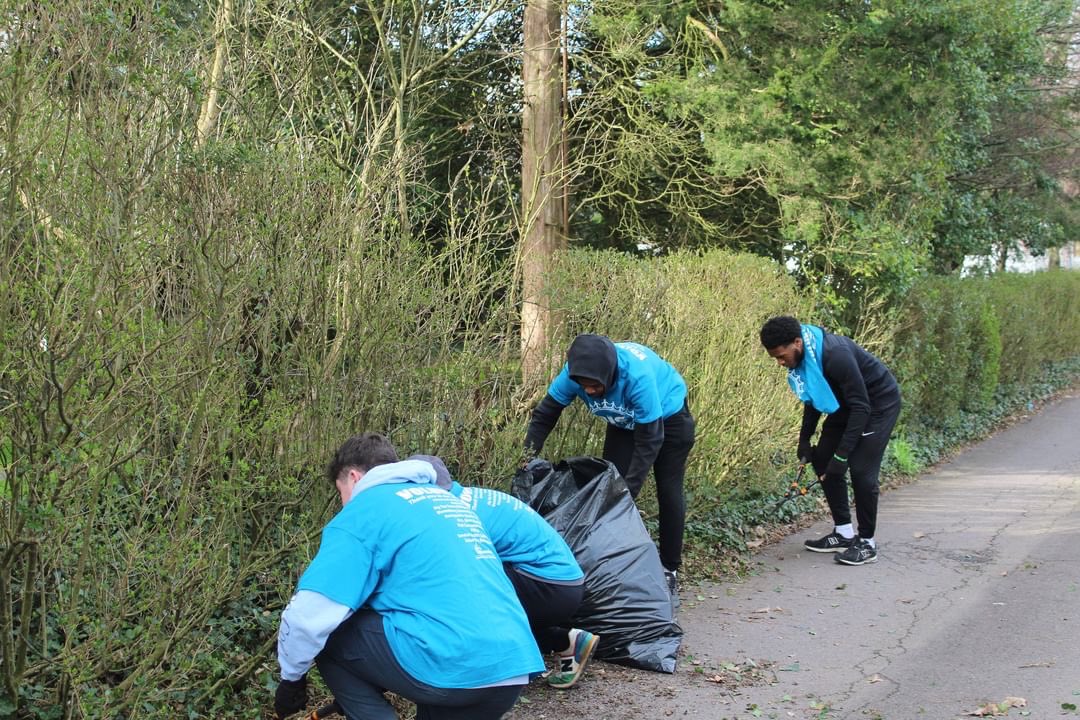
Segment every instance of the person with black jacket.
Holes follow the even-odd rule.
[[[678,602],[677,571],[681,565],[685,512],[684,481],[687,458],[695,440],[695,423],[688,405],[686,383],[676,369],[651,349],[638,343],[612,341],[603,335],[581,334],[574,339],[567,352],[567,361],[550,385],[544,398],[533,410],[525,439],[527,454],[538,455],[564,409],[577,398],[583,400],[590,412],[608,422],[603,453],[603,458],[613,463],[625,480],[632,497],[637,498],[650,469],[654,469],[659,517],[659,554],[674,603]]]
[[[770,319],[761,327],[760,340],[769,355],[788,370],[789,385],[804,405],[797,455],[800,462],[810,463],[821,480],[835,528],[823,538],[804,541],[805,548],[815,552],[836,553],[837,563],[859,565],[876,561],[878,556],[875,536],[879,489],[879,473],[885,450],[901,409],[900,389],[893,375],[881,361],[849,338],[827,332],[818,326],[802,324],[792,316],[778,316]],[[849,469],[856,511],[858,535],[852,527],[845,476]],[[816,445],[810,442],[824,413],[826,417]]]

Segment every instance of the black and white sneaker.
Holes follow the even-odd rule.
[[[869,542],[860,538],[856,537],[849,547],[835,557],[836,562],[848,565],[859,565],[876,562],[878,558],[876,548],[872,546]]]
[[[804,547],[808,550],[815,552],[826,553],[837,553],[842,552],[849,548],[853,543],[854,538],[846,538],[835,531],[817,540],[808,540],[804,541]]]

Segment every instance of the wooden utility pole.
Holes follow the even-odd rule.
[[[215,50],[212,62],[207,74],[208,92],[199,113],[195,145],[200,148],[215,130],[221,110],[220,103],[221,86],[223,82],[234,12],[234,0],[221,0],[215,24]]]
[[[524,98],[523,108],[521,259],[522,275],[521,346],[523,380],[527,386],[537,382],[539,374],[546,366],[545,356],[553,326],[552,314],[545,298],[545,283],[553,254],[566,244],[561,225],[561,180],[562,176],[560,141],[562,88],[559,58],[561,12],[557,0],[528,0],[525,11],[523,72]]]

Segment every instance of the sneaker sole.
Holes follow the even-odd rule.
[[[853,566],[857,566],[876,562],[878,558],[876,554],[874,556],[863,560],[856,561],[846,560],[838,556],[835,559],[837,563]]]
[[[805,549],[812,552],[825,553],[839,553],[843,552],[848,549],[849,546],[839,546],[832,548],[820,548],[804,545]]]
[[[583,658],[579,665],[579,669],[577,675],[568,683],[563,683],[555,684],[549,682],[549,686],[556,689],[567,689],[572,687],[579,680],[586,670],[592,654],[600,637],[594,634],[583,650]]]

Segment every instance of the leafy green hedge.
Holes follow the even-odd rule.
[[[910,291],[899,310],[893,350],[896,374],[901,382],[905,400],[904,424],[913,431],[947,428],[963,415],[989,411],[1001,387],[1032,382],[1048,363],[1075,357],[1080,349],[1080,273],[1047,272],[1022,275],[1014,274],[972,278],[933,278],[922,281]]]
[[[505,485],[519,453],[531,404],[518,378],[512,254],[475,241],[484,217],[466,218],[438,252],[402,240],[392,247],[362,233],[363,214],[348,204],[273,212],[268,199],[325,191],[318,172],[302,174],[255,156],[228,173],[191,172],[202,190],[183,213],[146,209],[142,224],[168,229],[155,244],[125,234],[121,243],[92,209],[103,202],[90,187],[64,219],[69,235],[37,231],[29,217],[14,217],[8,231],[24,239],[19,254],[9,258],[11,291],[2,296],[4,411],[0,418],[0,528],[12,541],[0,567],[0,621],[5,647],[0,712],[28,718],[62,717],[62,707],[78,706],[82,718],[249,715],[270,698],[276,617],[313,549],[336,496],[319,474],[330,451],[345,435],[365,428],[387,432],[403,452],[437,452],[467,483]],[[573,334],[588,330],[651,344],[687,378],[699,432],[688,475],[689,533],[700,547],[744,546],[749,527],[776,517],[768,511],[790,466],[799,410],[779,368],[761,349],[756,335],[763,319],[780,312],[815,318],[790,279],[765,260],[718,251],[647,258],[576,250],[563,255],[550,279],[549,298],[562,322],[551,344],[553,375]],[[905,305],[893,350],[909,405],[908,428],[1003,403],[999,378],[1031,381],[1045,360],[1064,357],[1077,347],[1077,277],[1059,274],[985,281],[927,281]],[[546,449],[552,458],[600,451],[604,426],[579,406],[562,421]],[[221,219],[216,230],[231,240],[194,246],[167,238],[196,235],[203,202],[225,197],[246,210]],[[651,482],[642,500],[647,519],[651,512]]]
[[[989,295],[999,322],[1002,352],[1000,379],[1002,383],[1027,382],[1036,377],[1045,363],[1065,360],[1080,354],[1080,272],[1042,272],[1029,275],[1006,274],[991,277]]]
[[[988,293],[989,280],[983,279],[960,281],[949,278],[936,278],[925,281],[910,293],[902,307],[894,347],[894,371],[902,385],[906,416],[918,422],[934,422],[956,415],[961,409],[972,410],[985,406],[997,385],[1001,353],[1000,326]]]
[[[1034,274],[963,278],[927,278],[915,286],[897,310],[898,323],[892,348],[895,370],[904,392],[905,405],[900,427],[890,446],[890,467],[908,474],[936,461],[955,448],[984,436],[1009,415],[1030,406],[1077,379],[1080,359],[1080,273],[1044,272]]]

